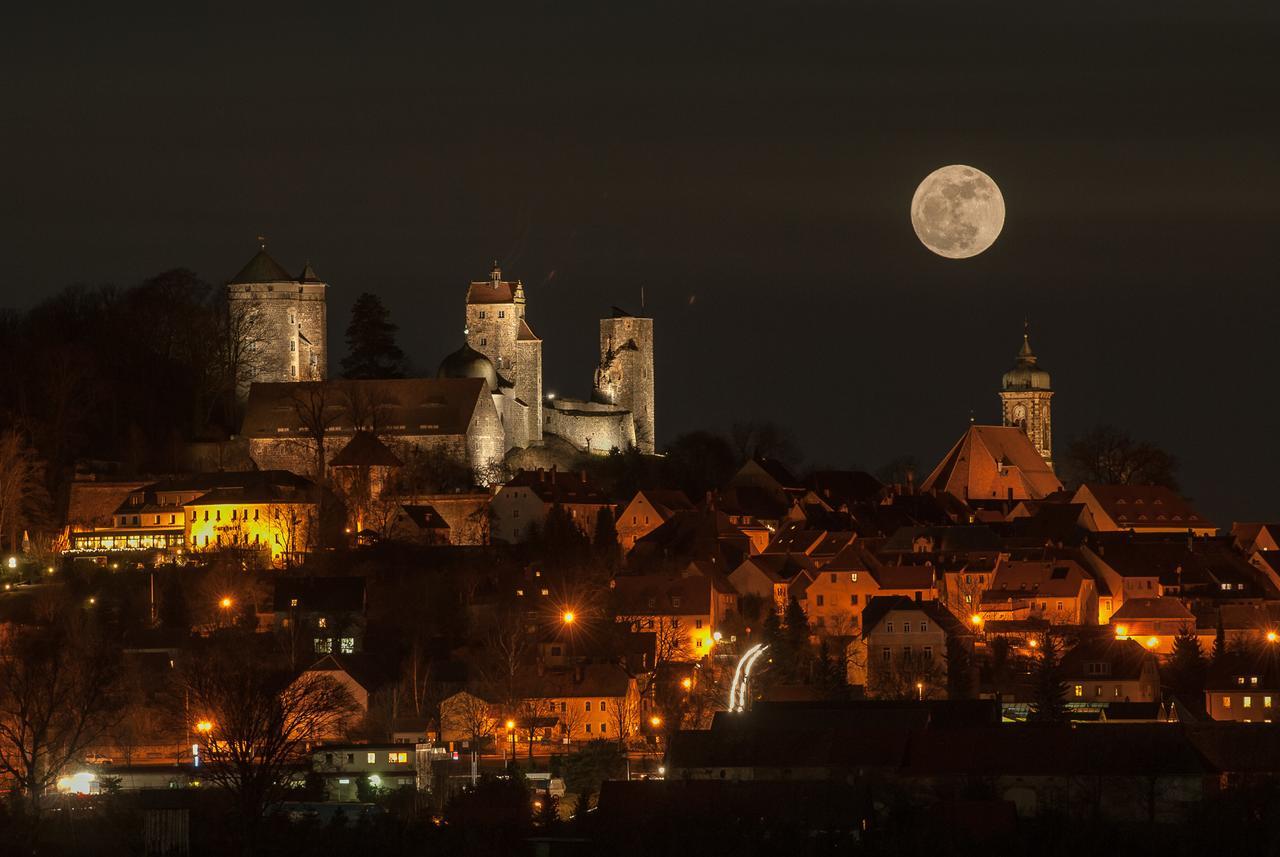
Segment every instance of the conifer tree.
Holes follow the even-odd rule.
[[[1043,724],[1058,724],[1066,722],[1067,717],[1065,700],[1067,689],[1062,679],[1060,660],[1061,649],[1059,640],[1046,630],[1038,639],[1037,654],[1033,668],[1033,682],[1030,721]]]
[[[398,326],[391,322],[388,311],[376,295],[363,292],[352,307],[351,320],[346,331],[347,354],[342,361],[344,378],[353,379],[403,378],[405,369],[405,355],[396,343],[395,338]]]
[[[1168,679],[1167,683],[1176,696],[1185,704],[1197,705],[1202,702],[1207,666],[1199,639],[1191,628],[1184,625],[1175,637],[1172,651],[1167,662]]]

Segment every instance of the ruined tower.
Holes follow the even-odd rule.
[[[326,285],[307,263],[299,276],[293,276],[268,255],[264,245],[227,285],[230,332],[237,344],[237,392],[244,398],[251,383],[322,380],[327,378]]]
[[[596,373],[593,398],[598,402],[619,406],[630,411],[634,422],[637,449],[644,454],[653,454],[655,450],[654,355],[653,322],[651,318],[633,316],[614,306],[612,317],[600,320],[600,363]]]
[[[1053,395],[1049,373],[1037,364],[1037,358],[1029,344],[1029,332],[1024,325],[1024,340],[1013,367],[1003,375],[1000,397],[1002,401],[1002,425],[1021,427],[1043,459],[1052,467],[1051,399]]]

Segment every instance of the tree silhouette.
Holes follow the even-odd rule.
[[[1029,721],[1044,724],[1058,724],[1067,721],[1065,698],[1067,691],[1060,666],[1061,644],[1057,637],[1046,631],[1038,639],[1037,651],[1033,666],[1031,711]]]
[[[372,293],[363,293],[356,299],[351,312],[351,320],[346,331],[347,355],[342,359],[343,376],[349,379],[404,378],[405,364],[404,352],[396,344],[395,337],[398,327],[390,321],[389,313],[379,298]]]

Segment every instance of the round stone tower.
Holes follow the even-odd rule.
[[[633,316],[614,306],[612,317],[600,320],[600,363],[596,373],[593,398],[598,402],[619,406],[631,412],[635,429],[636,447],[642,454],[653,454],[656,450],[654,385],[654,336],[653,319]]]

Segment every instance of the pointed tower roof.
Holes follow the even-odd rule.
[[[943,491],[963,501],[1040,499],[1061,489],[1061,484],[1048,465],[1022,430],[1016,427],[972,425],[921,485],[923,491]]]
[[[323,282],[308,261],[304,263],[304,267],[302,273],[297,280],[302,283],[321,283]]]
[[[263,246],[229,283],[234,284],[248,284],[286,282],[294,282],[295,278],[272,258]]]
[[[1024,322],[1024,338],[1013,368],[1003,375],[1002,390],[1051,390],[1050,373],[1038,365],[1038,360],[1029,343],[1029,325]]]

